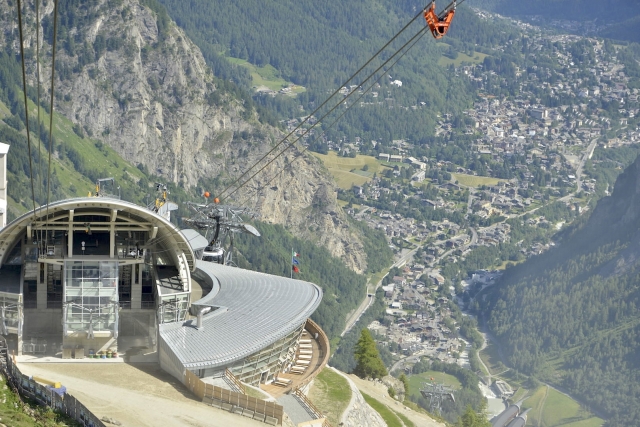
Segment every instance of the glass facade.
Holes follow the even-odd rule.
[[[21,296],[18,294],[0,292],[0,321],[4,322],[4,327],[1,328],[1,333],[5,334],[9,332],[5,328],[14,328],[21,333],[22,323]]]
[[[189,298],[189,294],[184,293],[180,294],[175,294],[161,297],[158,309],[158,323],[165,323],[176,322],[185,320],[188,312]]]
[[[252,385],[256,385],[273,380],[274,376],[293,361],[298,340],[306,323],[305,323],[285,337],[256,353],[240,361],[235,365],[229,367],[228,369],[241,381]]]
[[[112,331],[117,337],[118,284],[118,261],[66,261],[64,265],[64,286],[63,321],[65,335],[75,332]]]

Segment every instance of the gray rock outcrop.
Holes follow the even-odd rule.
[[[219,188],[205,188],[215,196],[269,151],[283,136],[280,131],[259,122],[255,111],[245,108],[242,101],[221,88],[198,48],[174,23],[135,0],[95,0],[74,11],[73,20],[67,17],[58,37],[55,108],[75,124],[77,129],[108,144],[123,158],[146,169],[152,174],[189,189],[216,182]],[[329,174],[315,158],[304,154],[288,167],[298,153],[292,148],[244,186],[222,201],[254,208],[265,221],[281,224],[300,236],[323,246],[357,272],[366,270],[366,256],[357,233],[349,229],[347,216],[337,204],[335,186]],[[0,44],[11,40],[14,51],[18,52],[17,27],[11,6],[0,4]],[[32,8],[25,17],[25,47],[32,48],[35,44],[35,19]],[[50,45],[42,46],[42,85],[48,87]],[[53,2],[47,2],[41,11],[41,29],[52,24]],[[31,84],[35,84],[35,61],[31,60],[27,66]],[[250,176],[271,159],[271,155],[246,177]]]
[[[331,368],[337,373],[343,376],[348,382],[351,388],[352,394],[351,400],[347,408],[343,414],[340,421],[341,425],[345,427],[359,427],[363,426],[374,427],[384,427],[387,425],[378,412],[369,406],[355,384],[346,376],[341,372],[335,369]]]

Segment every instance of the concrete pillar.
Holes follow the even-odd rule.
[[[67,258],[72,258],[73,256],[73,225],[74,209],[70,210],[69,211],[68,236],[68,240],[67,245],[68,251]]]
[[[131,309],[141,309],[141,299],[142,285],[141,287],[142,279],[142,264],[133,265],[132,279],[131,294]]]
[[[37,309],[43,310],[47,308],[47,281],[48,277],[47,265],[41,263],[39,268],[44,268],[44,273],[43,282],[41,279],[41,275],[38,271],[37,280],[37,295],[36,293],[37,301]]]
[[[115,223],[118,211],[114,209],[112,211],[110,225],[110,258],[115,258],[116,244],[116,231],[115,227],[116,223]]]

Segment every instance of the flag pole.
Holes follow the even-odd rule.
[[[292,280],[293,268],[293,263],[294,255],[293,257],[294,251],[292,247],[291,251],[291,255],[290,272],[290,277]]]

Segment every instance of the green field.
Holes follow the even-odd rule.
[[[471,187],[479,187],[483,185],[492,186],[498,184],[501,180],[497,178],[477,176],[464,174],[452,173],[453,179],[457,181],[461,185]]]
[[[581,426],[600,426],[604,422],[602,419],[595,417],[589,412],[581,407],[578,403],[569,397],[555,390],[550,388],[548,394],[543,410],[542,422],[543,426],[550,427],[565,425],[569,423],[580,423]]]
[[[281,78],[279,71],[272,66],[268,64],[262,67],[255,66],[247,61],[239,58],[227,57],[227,59],[232,63],[246,68],[250,71],[253,86],[257,88],[263,86],[268,88],[274,91],[278,91],[283,88],[290,87],[292,88],[292,95],[306,91],[304,87],[296,85]]]
[[[348,190],[354,185],[360,186],[367,182],[373,177],[374,173],[378,173],[385,168],[377,159],[371,156],[358,155],[354,158],[346,157],[340,157],[334,152],[330,152],[326,155],[313,152],[313,155],[320,159],[332,175],[337,184],[341,189]],[[363,171],[362,169],[366,164],[369,170]]]
[[[500,361],[498,350],[496,345],[489,341],[487,341],[487,346],[478,353],[479,356],[490,371],[492,375],[497,373],[504,369],[504,368]]]
[[[444,55],[440,57],[438,61],[438,65],[445,67],[452,64],[457,67],[461,65],[464,61],[465,62],[476,64],[482,63],[488,55],[483,53],[478,52],[474,52],[473,57],[461,52],[458,52],[458,55],[456,59],[452,59]],[[449,47],[449,44],[441,42],[437,44],[444,47]]]
[[[420,395],[420,389],[423,388],[425,382],[430,382],[432,377],[435,383],[440,384],[444,383],[446,385],[450,386],[456,390],[462,388],[461,384],[457,378],[451,375],[445,373],[434,371],[429,371],[416,375],[408,375],[409,385],[409,395],[417,397]]]
[[[537,426],[539,422],[541,410],[539,409],[543,406],[546,397],[547,387],[545,386],[541,386],[529,397],[524,401],[521,408],[523,411],[530,408],[531,409],[527,414],[527,425],[532,425]]]
[[[553,427],[560,426],[583,427],[598,427],[602,425],[604,421],[590,413],[571,398],[547,386],[541,386],[528,398],[523,403],[522,410],[531,409],[527,414],[527,426]]]
[[[326,415],[328,420],[333,426],[337,426],[343,413],[346,409],[351,399],[352,392],[349,383],[345,378],[328,368],[324,368],[316,378],[310,391],[309,396],[310,400]]]

